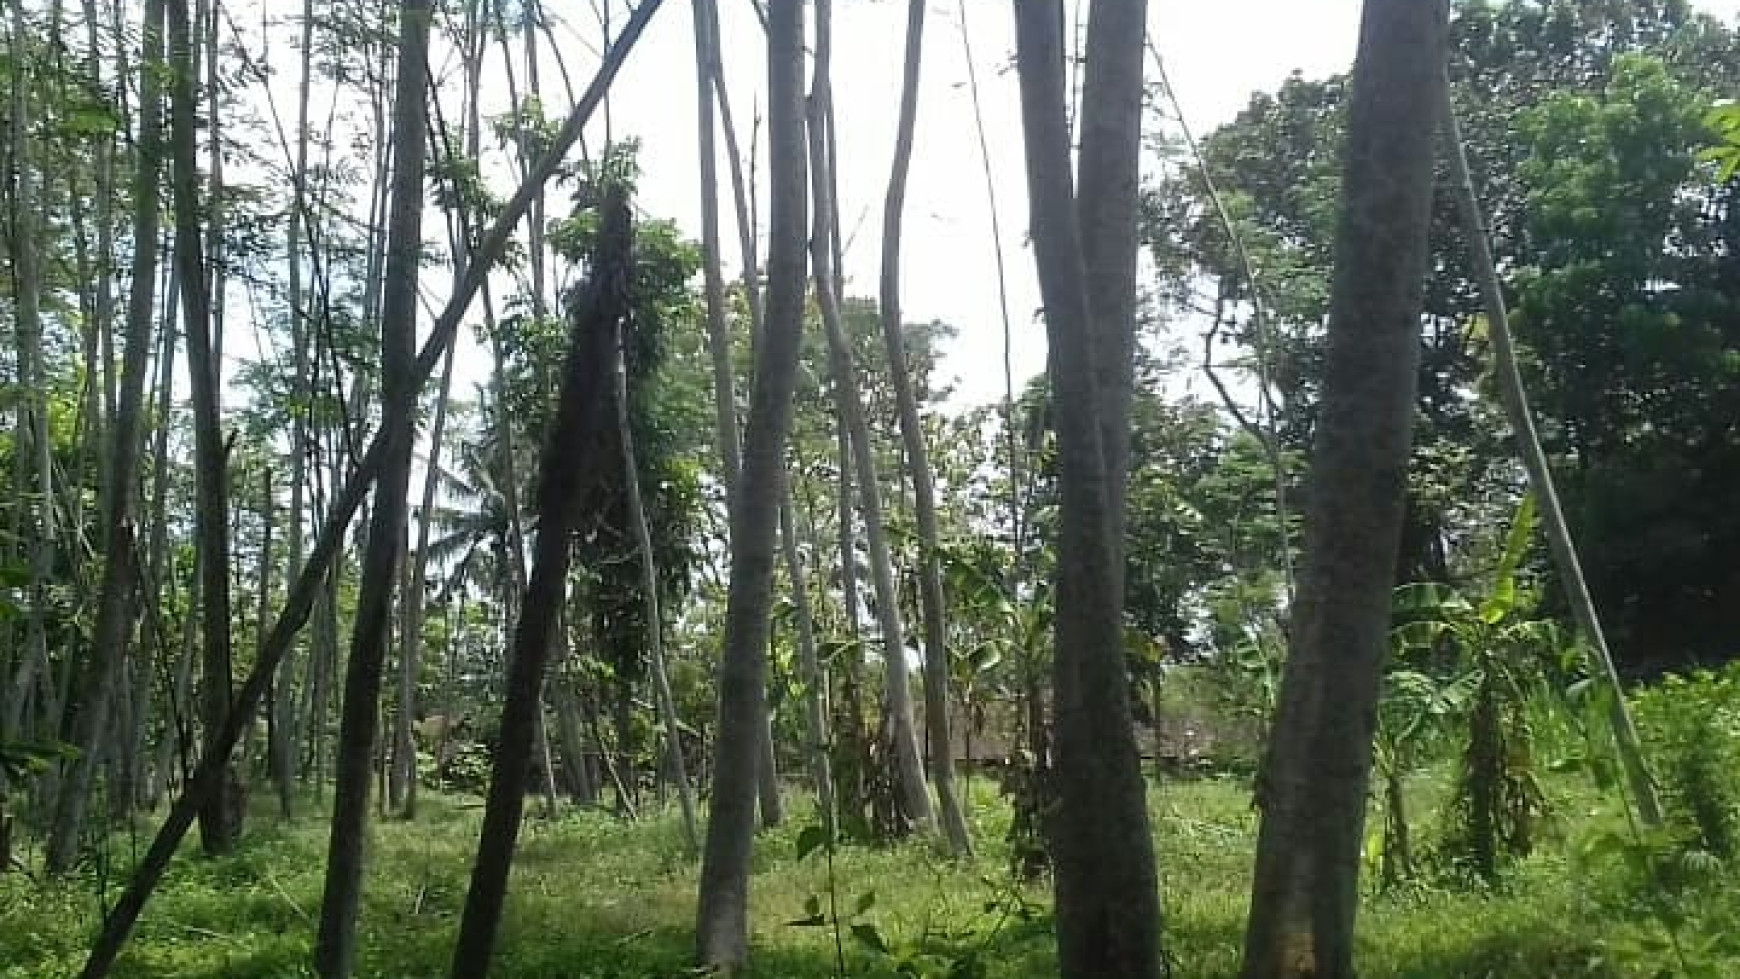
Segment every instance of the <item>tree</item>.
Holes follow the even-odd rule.
[[[206,268],[196,154],[195,53],[186,0],[169,0],[166,7],[171,73],[171,142],[176,261],[185,333],[194,418],[196,487],[195,534],[201,581],[202,690],[200,715],[205,727],[202,750],[209,755],[221,752],[217,736],[231,702],[231,640],[227,448],[220,428],[220,364],[212,306],[212,284]],[[221,783],[200,814],[201,839],[207,854],[216,855],[232,850],[240,834],[243,805],[238,773],[226,765]]]
[[[1247,979],[1266,979],[1310,975],[1323,979],[1352,979],[1352,936],[1380,674],[1388,648],[1390,598],[1404,509],[1433,185],[1433,159],[1448,40],[1448,3],[1410,0],[1366,0],[1353,79],[1322,398],[1310,463],[1303,563],[1279,702],[1259,788],[1261,823],[1242,975]]]
[[[493,762],[484,821],[452,963],[453,979],[487,974],[520,824],[542,698],[543,677],[563,599],[574,534],[581,518],[575,505],[589,466],[607,461],[588,457],[585,447],[602,444],[597,433],[607,424],[620,323],[629,314],[632,283],[632,227],[627,197],[621,187],[605,187],[600,205],[601,230],[587,279],[571,310],[571,337],[556,415],[548,429],[538,486],[539,518],[533,565],[508,664],[508,693]]]
[[[1145,793],[1132,727],[1125,666],[1120,532],[1134,302],[1134,227],[1127,245],[1117,240],[1123,220],[1133,222],[1136,188],[1133,171],[1139,114],[1126,119],[1133,99],[1139,104],[1143,4],[1098,1],[1090,9],[1088,64],[1101,55],[1091,98],[1084,100],[1082,198],[1073,190],[1065,109],[1061,4],[1022,3],[1016,23],[1031,232],[1045,313],[1060,489],[1055,605],[1054,693],[1057,741],[1057,811],[1050,835],[1055,861],[1060,972],[1067,977],[1158,977],[1161,973],[1160,912]],[[1090,285],[1114,291],[1090,302]],[[1119,196],[1128,197],[1126,218],[1115,214]],[[1133,79],[1127,50],[1132,40],[1136,47]],[[1085,140],[1091,132],[1100,145],[1090,154]],[[1087,191],[1091,180],[1110,180],[1110,185]],[[1129,269],[1122,272],[1120,253],[1128,251]]]
[[[419,269],[422,251],[427,103],[425,88],[432,9],[426,0],[404,0],[400,8],[397,75],[393,128],[394,164],[381,324],[381,419],[378,437],[383,440],[383,463],[375,488],[346,677],[339,741],[334,808],[315,964],[322,979],[348,979],[354,970],[369,798],[380,722],[379,704],[392,611],[393,591],[402,555],[418,387],[416,344]]]
[[[747,909],[749,865],[753,843],[757,729],[765,727],[765,679],[780,489],[784,481],[784,459],[803,323],[805,268],[806,168],[803,111],[804,20],[801,0],[771,0],[767,12],[771,212],[766,309],[744,438],[742,465],[730,506],[731,574],[719,686],[719,710],[711,807],[699,891],[697,915],[697,956],[702,964],[730,971],[741,966],[747,957]]]
[[[901,232],[906,188],[916,125],[925,5],[924,0],[909,0],[901,100],[892,169],[885,200],[880,298],[881,323],[891,380],[896,397],[907,468],[913,486],[919,545],[919,594],[924,636],[925,718],[931,762],[944,834],[951,851],[960,856],[970,855],[973,847],[955,783],[948,705],[949,658],[939,548],[934,479],[920,414],[908,369],[901,316],[900,287]]]
[[[155,1],[146,8],[137,168],[134,189],[132,279],[124,336],[121,387],[112,433],[112,460],[104,518],[105,565],[100,586],[93,647],[96,653],[86,676],[83,701],[73,716],[74,743],[81,749],[64,778],[45,858],[51,872],[71,870],[93,781],[98,752],[106,734],[107,719],[123,659],[122,652],[132,621],[133,568],[135,485],[143,433],[144,391],[151,348],[158,245],[162,136],[159,78],[162,53],[163,4]]]

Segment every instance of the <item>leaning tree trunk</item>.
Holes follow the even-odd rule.
[[[719,688],[720,705],[712,799],[698,898],[697,955],[702,964],[728,971],[741,967],[747,956],[747,897],[754,828],[758,729],[766,728],[765,681],[780,491],[785,479],[784,450],[790,424],[804,317],[806,182],[803,100],[803,0],[771,0],[768,6],[769,116],[771,209],[767,309],[759,342],[740,473],[731,507],[731,572]]]
[[[1447,157],[1475,276],[1480,284],[1487,316],[1499,391],[1540,509],[1554,560],[1578,626],[1590,644],[1598,664],[1614,693],[1609,715],[1618,751],[1641,820],[1652,827],[1661,823],[1660,805],[1626,701],[1624,692],[1557,493],[1548,459],[1535,427],[1513,344],[1502,286],[1493,260],[1485,218],[1470,170],[1447,83],[1442,86],[1443,118]]]
[[[1366,0],[1353,78],[1323,387],[1304,523],[1304,558],[1280,697],[1259,787],[1261,822],[1242,974],[1245,979],[1351,979],[1358,879],[1382,664],[1389,647],[1390,601],[1404,509],[1420,346],[1419,335],[1433,191],[1434,139],[1441,115],[1448,32],[1447,0]]]
[[[394,160],[381,323],[381,418],[378,436],[384,443],[382,470],[373,497],[341,714],[333,819],[321,915],[314,956],[317,972],[325,979],[348,979],[354,970],[372,764],[380,727],[379,701],[404,529],[414,437],[414,416],[419,383],[416,346],[427,106],[425,87],[431,8],[428,0],[405,0],[401,7],[397,81],[393,124]]]
[[[587,448],[605,443],[597,437],[607,422],[613,345],[630,308],[632,232],[628,202],[620,188],[610,188],[603,197],[600,235],[583,295],[575,305],[557,410],[543,454],[538,528],[533,566],[508,662],[507,692],[478,848],[451,968],[453,979],[470,979],[487,975],[524,804],[525,790],[542,703],[543,676],[559,615],[571,558],[572,537],[579,522],[573,503],[590,468],[607,463],[590,457]]]
[[[523,182],[479,239],[465,272],[416,357],[412,389],[422,387],[455,337],[467,309],[501,255],[529,205],[535,187],[550,180],[604,97],[663,0],[642,0],[603,59],[591,83],[527,181]],[[317,595],[343,543],[344,533],[368,489],[379,478],[388,451],[384,433],[377,433],[361,456],[353,474],[336,492],[307,560],[288,590],[284,606],[252,671],[236,695],[236,706],[224,723],[220,741],[226,754],[240,738],[246,717],[258,707],[275,672],[313,610]],[[221,771],[215,758],[202,758],[182,797],[176,801],[104,922],[79,979],[100,979],[108,973],[194,819],[195,813],[219,782]]]
[[[93,635],[93,661],[84,683],[85,702],[74,717],[73,742],[81,752],[63,783],[46,853],[49,870],[62,873],[72,866],[90,794],[95,760],[107,735],[108,716],[132,615],[134,515],[145,391],[151,347],[159,229],[158,187],[161,169],[162,135],[158,69],[162,56],[162,2],[154,0],[146,8],[141,79],[140,131],[137,148],[138,173],[134,189],[133,250],[120,391],[112,428],[111,468],[104,510],[104,563]]]
[[[881,325],[908,468],[913,487],[919,546],[919,594],[924,633],[924,681],[926,726],[942,826],[951,851],[959,857],[972,854],[971,838],[956,787],[948,705],[949,659],[933,474],[902,332],[900,267],[903,212],[916,123],[926,0],[909,0],[904,75],[892,170],[885,201],[880,296]]]
[[[1142,3],[1101,0],[1092,6],[1089,66],[1100,75],[1097,98],[1084,102],[1083,196],[1078,203],[1072,185],[1064,97],[1062,4],[1024,3],[1017,10],[1017,41],[1033,240],[1050,347],[1049,371],[1056,430],[1060,497],[1055,603],[1054,683],[1057,809],[1052,834],[1060,973],[1067,979],[1156,979],[1162,971],[1157,880],[1140,761],[1134,738],[1124,652],[1120,525],[1123,489],[1119,442],[1106,436],[1127,426],[1127,392],[1117,390],[1133,340],[1134,269],[1120,276],[1086,261],[1113,262],[1125,244],[1118,238],[1126,226],[1109,213],[1120,199],[1134,209],[1134,181],[1122,182],[1138,148],[1137,118],[1126,117],[1141,95],[1140,56],[1130,71],[1127,49],[1132,41],[1140,51]],[[1088,153],[1088,132],[1098,132],[1098,152]],[[1090,287],[1119,291],[1090,301]],[[1112,185],[1085,190],[1090,180],[1113,180]]]

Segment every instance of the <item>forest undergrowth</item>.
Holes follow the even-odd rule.
[[[1397,979],[1454,979],[1654,976],[1673,959],[1673,943],[1694,946],[1700,967],[1740,975],[1740,955],[1708,939],[1740,914],[1740,901],[1718,877],[1677,883],[1673,935],[1644,903],[1663,894],[1612,841],[1623,837],[1624,818],[1572,776],[1553,776],[1554,820],[1541,846],[1493,888],[1434,883],[1431,875],[1364,899],[1360,933],[1364,974]],[[988,777],[967,783],[979,857],[957,865],[916,840],[887,850],[843,845],[835,855],[832,887],[820,852],[802,856],[810,800],[793,798],[788,823],[761,835],[752,885],[753,976],[798,979],[847,976],[1038,977],[1056,975],[1048,885],[1014,885],[1006,870],[1007,807]],[[574,811],[552,820],[528,817],[493,975],[499,979],[633,979],[692,975],[692,901],[698,867],[687,859],[675,805],[631,824],[602,811]],[[322,879],[326,823],[313,817],[284,824],[264,811],[234,856],[208,860],[188,845],[114,974],[131,979],[284,979],[306,976]],[[1234,977],[1249,888],[1256,824],[1246,778],[1211,776],[1152,785],[1150,795],[1174,977]],[[363,908],[361,976],[397,979],[445,976],[481,810],[476,798],[430,793],[416,822],[386,821],[375,826]],[[0,877],[0,978],[52,979],[77,973],[106,897],[112,899],[128,869],[132,839],[123,833],[110,840],[106,857],[64,882],[43,886],[20,874]],[[1451,780],[1447,767],[1417,775],[1408,785],[1420,827],[1430,828]]]

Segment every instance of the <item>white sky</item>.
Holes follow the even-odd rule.
[[[1010,0],[932,0],[927,21],[924,76],[904,238],[903,301],[908,321],[941,319],[961,332],[943,369],[959,378],[958,400],[972,405],[1001,397],[1002,340],[990,222],[961,41],[960,3],[966,9],[997,190],[1009,278],[1017,383],[1043,367],[1044,331],[1031,315],[1039,306],[1031,254],[1025,247],[1026,215],[1016,80],[1008,65],[1013,43]],[[1295,68],[1311,77],[1344,70],[1351,64],[1357,33],[1360,0],[1150,0],[1150,32],[1164,59],[1188,121],[1199,135],[1232,118],[1254,91],[1272,90]],[[881,204],[891,159],[906,4],[897,0],[836,0],[834,86],[840,145],[840,207],[845,234],[854,235],[845,260],[849,291],[874,294],[879,266]],[[641,206],[699,235],[691,21],[687,2],[667,0],[614,88],[613,109],[618,133],[636,133],[643,140]],[[747,0],[721,0],[728,81],[741,129],[764,99],[765,77],[761,32]],[[1731,20],[1740,10],[1740,0],[1702,0],[1696,5]],[[736,252],[726,223],[726,261],[733,266]],[[729,223],[729,189],[723,210]]]
[[[943,320],[960,331],[944,362],[944,374],[959,377],[957,400],[970,405],[1002,396],[1002,333],[990,216],[967,79],[958,0],[937,0],[929,5],[923,82],[903,244],[903,306],[908,321]],[[1273,88],[1295,67],[1312,76],[1342,70],[1352,61],[1359,0],[1151,0],[1151,34],[1164,57],[1189,122],[1201,133],[1234,115],[1256,90]],[[850,241],[845,261],[849,291],[875,295],[880,258],[881,207],[891,160],[906,5],[898,0],[836,0],[833,82],[839,131],[841,221]],[[686,4],[667,1],[617,83],[613,108],[619,132],[634,132],[643,139],[641,206],[698,232],[699,200],[693,113],[692,24]],[[1009,0],[964,0],[998,200],[1009,286],[1017,385],[1044,366],[1044,329],[1032,316],[1039,304],[1031,254],[1025,247],[1026,209],[1017,81],[1009,61],[1014,47]],[[746,0],[722,1],[729,91],[740,121],[765,100],[760,27]],[[725,258],[734,265],[736,250],[727,245]]]
[[[1010,0],[930,0],[917,136],[906,210],[902,300],[907,321],[941,320],[956,327],[960,336],[945,353],[943,375],[957,379],[956,404],[969,405],[998,400],[1003,392],[1001,320],[991,226],[962,45],[961,10],[967,15],[1001,220],[1017,385],[1043,367],[1044,338],[1031,253],[1026,247],[1025,189]],[[1272,91],[1295,69],[1312,78],[1344,70],[1352,63],[1361,0],[1150,0],[1150,34],[1164,59],[1187,121],[1200,137],[1235,115],[1256,91]],[[848,292],[874,296],[880,259],[880,214],[891,158],[905,22],[905,0],[835,0],[834,94],[839,128],[840,208],[847,245]],[[699,239],[699,221],[692,16],[687,0],[665,0],[611,91],[613,134],[642,140],[639,206],[644,213],[674,219],[687,235]],[[752,123],[765,103],[765,45],[750,0],[719,0],[728,85],[745,153]],[[596,65],[598,4],[544,2],[576,88],[584,86]],[[486,357],[464,330],[455,390],[461,397],[488,375]],[[727,276],[739,265],[726,171],[722,158],[720,199]],[[552,58],[542,56],[545,100],[555,119],[568,112]],[[495,51],[486,100],[486,116],[507,107]],[[293,106],[294,69],[285,62],[273,82],[282,107]],[[1740,0],[1694,0],[1694,6],[1731,20],[1740,14]],[[423,291],[437,309],[446,297],[448,276],[428,274]],[[492,144],[491,182],[504,194],[512,189]],[[587,131],[587,145],[600,146],[605,132],[601,113]],[[607,0],[619,28],[627,0]],[[289,55],[289,37],[278,37],[273,61]],[[424,234],[440,241],[444,226],[430,218]],[[560,194],[551,200],[552,215],[562,206]],[[1194,371],[1182,383],[1195,388]]]

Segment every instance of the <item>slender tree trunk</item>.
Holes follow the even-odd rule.
[[[1032,234],[1050,347],[1049,371],[1056,431],[1061,502],[1056,581],[1054,680],[1058,804],[1052,836],[1060,974],[1068,979],[1155,979],[1162,974],[1157,880],[1140,761],[1134,738],[1123,649],[1120,524],[1122,490],[1115,447],[1107,449],[1103,432],[1128,425],[1115,393],[1101,392],[1099,378],[1110,354],[1097,351],[1102,335],[1133,330],[1133,323],[1105,323],[1106,310],[1092,307],[1085,255],[1116,251],[1117,242],[1086,248],[1083,234],[1110,235],[1111,223],[1083,226],[1072,184],[1064,101],[1062,5],[1033,2],[1019,6],[1016,23]],[[1140,93],[1139,63],[1132,93],[1108,83],[1087,109],[1115,114]],[[1098,0],[1091,17],[1110,21],[1141,11],[1139,3]],[[1103,307],[1131,309],[1132,297],[1103,297]],[[1107,154],[1136,151],[1135,131],[1128,131],[1129,146],[1106,146]],[[1083,183],[1096,179],[1084,144]],[[1114,287],[1133,291],[1133,272]],[[1084,134],[1097,124],[1083,119]]]
[[[869,803],[868,782],[871,760],[864,724],[865,713],[863,694],[865,681],[860,622],[861,616],[854,524],[853,485],[850,438],[843,426],[839,426],[837,434],[837,522],[840,582],[844,627],[850,649],[843,679],[846,723],[841,725],[839,750],[842,756],[851,760],[844,795],[844,810],[860,816]]]
[[[134,508],[145,387],[151,353],[159,228],[158,188],[161,172],[162,135],[157,68],[162,60],[162,2],[154,0],[146,8],[137,173],[133,194],[133,251],[120,394],[113,426],[112,457],[104,515],[105,562],[99,592],[90,671],[84,682],[85,701],[73,718],[73,742],[82,750],[63,784],[47,849],[47,866],[56,873],[71,869],[90,794],[95,757],[108,732],[108,703],[112,696],[132,619]],[[147,704],[141,701],[137,706],[142,715]]]
[[[780,489],[784,481],[784,458],[803,327],[806,163],[803,118],[803,0],[772,0],[768,8],[771,182],[772,192],[767,313],[757,348],[757,365],[746,427],[743,461],[731,507],[731,577],[719,687],[720,706],[712,798],[697,910],[697,956],[702,964],[732,971],[746,960],[748,876],[753,843],[757,732],[766,726],[765,679]]]
[[[531,176],[508,201],[472,252],[464,275],[416,358],[412,389],[425,383],[457,332],[464,314],[502,253],[531,200],[532,185],[550,180],[604,96],[663,0],[642,0],[605,56],[589,86]],[[345,531],[370,486],[379,477],[387,452],[386,440],[378,432],[331,504],[305,564],[292,583],[262,655],[236,696],[236,708],[225,722],[221,738],[226,752],[241,737],[242,717],[256,709],[270,681],[302,626],[306,623],[342,544]],[[185,793],[170,810],[125,889],[107,916],[79,979],[100,979],[107,975],[185,835],[200,805],[217,785],[222,773],[216,758],[203,758]]]
[[[616,344],[614,400],[629,514],[640,558],[647,624],[647,645],[661,720],[665,728],[665,739],[671,776],[675,780],[684,824],[686,843],[691,853],[698,853],[700,842],[695,802],[682,754],[679,720],[666,667],[658,576],[650,530],[640,487],[629,405],[629,391],[623,338]]]
[[[307,205],[307,173],[310,136],[309,115],[315,23],[313,0],[305,0],[302,11],[295,157],[286,245],[293,372],[291,381],[290,472],[289,520],[286,529],[287,569],[302,568],[304,547],[303,524],[307,487],[310,444],[308,421],[311,398],[309,353],[311,315],[303,293],[302,251],[305,246],[304,216]],[[270,748],[274,758],[280,813],[286,820],[293,816],[293,787],[297,766],[298,724],[294,684],[295,654],[293,649],[274,676],[274,740]]]
[[[914,720],[904,629],[881,501],[881,491],[869,429],[857,383],[855,366],[830,284],[820,290],[823,323],[827,334],[838,423],[847,430],[858,480],[858,496],[863,515],[885,667],[886,695],[892,730],[895,772],[906,817],[927,828],[933,817]],[[819,258],[827,254],[826,246],[811,251]],[[815,236],[825,244],[826,235]]]
[[[273,538],[276,510],[271,468],[265,468],[261,477],[260,515],[262,532],[258,567],[255,650],[256,659],[264,648],[269,629],[272,585]],[[267,747],[266,768],[269,777],[275,760],[272,751],[275,741],[275,699],[269,695],[266,709],[267,733]]]
[[[354,968],[372,761],[378,736],[380,691],[391,616],[393,586],[398,576],[414,437],[414,413],[418,388],[416,343],[427,111],[425,88],[431,9],[428,0],[404,0],[400,8],[398,66],[393,123],[394,165],[381,323],[382,413],[379,434],[385,445],[383,466],[374,496],[347,672],[341,723],[333,820],[322,909],[314,957],[321,979],[348,979]]]
[[[401,654],[401,674],[390,793],[395,807],[406,820],[414,817],[417,785],[417,754],[413,731],[420,672],[426,598],[424,582],[427,571],[427,552],[440,472],[439,463],[445,428],[456,348],[450,347],[445,360],[432,423],[424,486],[418,520],[417,539],[408,586],[400,600],[406,604],[405,633]]]
[[[1553,558],[1571,604],[1575,621],[1589,642],[1598,665],[1613,691],[1610,719],[1618,750],[1639,816],[1647,826],[1659,825],[1662,818],[1660,805],[1625,698],[1624,692],[1555,487],[1550,465],[1535,426],[1513,344],[1502,286],[1493,260],[1485,217],[1468,164],[1447,81],[1442,88],[1445,148],[1472,263],[1486,309],[1500,394],[1543,518]]]
[[[906,457],[914,492],[916,524],[919,536],[919,594],[925,641],[924,666],[927,734],[942,826],[949,848],[956,856],[971,856],[972,842],[955,784],[948,706],[949,653],[946,641],[946,615],[938,553],[939,541],[933,474],[902,332],[900,265],[903,214],[916,124],[926,0],[909,0],[904,76],[892,171],[885,200],[880,295],[880,317]],[[827,115],[831,129],[831,106]]]
[[[186,0],[168,0],[166,8],[171,67],[171,141],[177,262],[192,396],[196,462],[195,533],[199,543],[201,591],[203,753],[224,755],[223,782],[200,814],[201,842],[208,855],[226,853],[236,844],[241,828],[240,786],[226,749],[216,743],[231,701],[231,641],[227,480],[227,452],[221,429],[218,361],[214,346],[211,279],[207,275],[200,208],[196,137],[195,52]]]
[[[31,58],[20,56],[12,58],[8,120],[10,187],[8,215],[19,403],[15,454],[29,449],[28,487],[21,481],[14,486],[32,500],[35,519],[30,529],[28,605],[26,631],[27,662],[34,663],[39,680],[50,671],[47,619],[59,534],[55,512],[54,463],[50,421],[50,402],[43,350],[43,324],[41,316],[41,236],[37,222],[44,203],[40,192],[43,181],[31,136],[33,121]],[[23,0],[9,0],[12,41],[20,46],[36,33],[25,16]],[[52,725],[59,717],[52,703],[46,717]],[[101,760],[93,756],[89,760],[94,766]]]
[[[741,279],[749,312],[752,338],[760,336],[762,313],[752,209],[747,201],[719,48],[719,31],[716,0],[693,0],[698,92],[698,134],[703,232],[704,292],[707,308],[710,353],[714,377],[716,423],[730,510],[741,455],[736,418],[736,393],[732,375],[730,338],[725,315],[717,207],[717,156],[713,109],[717,106],[724,130],[742,255]],[[772,828],[784,820],[772,728],[772,717],[769,713],[759,735],[763,743],[758,746],[757,789],[763,827]]]
[[[599,241],[584,295],[575,308],[557,410],[542,460],[539,524],[534,561],[508,667],[508,685],[480,840],[451,969],[453,979],[469,979],[487,974],[522,815],[536,728],[542,709],[543,676],[560,610],[571,557],[571,538],[580,518],[573,505],[589,468],[607,463],[590,457],[585,447],[600,444],[596,436],[607,423],[613,344],[630,308],[632,228],[627,199],[619,187],[605,193]]]
[[[1390,601],[1403,516],[1419,357],[1419,330],[1434,184],[1433,159],[1445,81],[1449,4],[1443,0],[1366,0],[1353,78],[1325,370],[1304,521],[1303,561],[1289,653],[1257,798],[1262,812],[1242,975],[1247,979],[1351,979],[1354,975],[1352,942],[1381,668],[1389,647]]]

